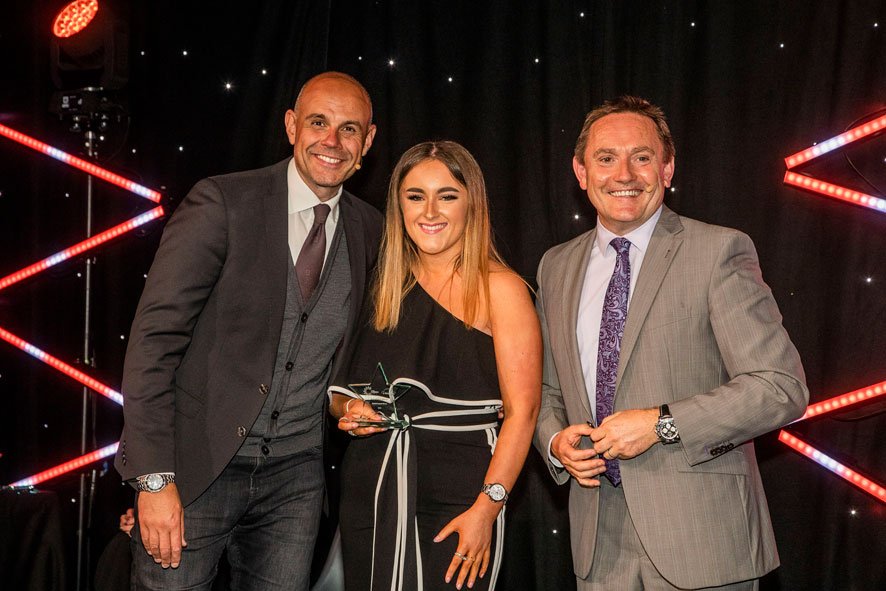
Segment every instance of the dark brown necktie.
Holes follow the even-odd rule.
[[[295,267],[297,277],[303,298],[303,302],[307,304],[318,283],[323,266],[326,248],[326,240],[325,223],[331,210],[327,204],[322,203],[314,206],[314,221],[312,226],[298,256]]]

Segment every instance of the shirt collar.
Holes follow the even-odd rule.
[[[623,237],[628,239],[633,246],[645,253],[650,241],[655,227],[661,215],[663,208],[661,204],[656,212],[644,223],[639,227],[627,233]],[[607,248],[612,240],[618,236],[606,228],[600,221],[598,215],[595,242],[599,251],[605,255]]]
[[[320,200],[306,184],[298,173],[294,163],[294,159],[290,159],[287,171],[288,201],[288,214],[297,213],[310,209],[323,202],[330,206],[333,223],[337,223],[339,210],[338,206],[343,190],[340,186],[336,195],[324,202]]]

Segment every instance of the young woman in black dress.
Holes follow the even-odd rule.
[[[484,180],[478,164],[466,149],[454,142],[425,142],[406,151],[393,172],[387,197],[386,226],[374,287],[362,319],[363,324],[331,389],[330,412],[339,419],[338,428],[354,436],[342,462],[341,532],[346,589],[416,590],[463,588],[493,589],[500,564],[505,502],[527,455],[540,403],[542,348],[539,324],[525,282],[504,264],[492,245]],[[384,396],[386,382],[396,391],[399,428],[383,429],[365,425],[365,419],[382,419],[369,402]]]

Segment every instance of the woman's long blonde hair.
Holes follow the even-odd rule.
[[[477,319],[481,292],[489,310],[489,260],[505,266],[492,241],[485,184],[479,165],[467,149],[453,141],[422,142],[407,150],[400,159],[392,174],[387,194],[384,235],[379,255],[379,262],[372,292],[375,313],[374,320],[375,329],[391,331],[398,325],[402,300],[418,281],[412,272],[420,265],[417,247],[405,231],[399,196],[403,179],[416,165],[428,160],[435,160],[444,164],[455,179],[466,189],[467,199],[466,223],[461,253],[456,257],[452,274],[460,273],[462,279],[464,319],[466,328],[471,328]]]

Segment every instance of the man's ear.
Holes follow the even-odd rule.
[[[587,190],[587,171],[584,163],[579,161],[575,156],[573,159],[573,170],[582,190]]]
[[[284,124],[285,130],[289,140],[290,144],[294,145],[295,141],[296,129],[296,116],[295,112],[291,109],[286,111],[284,118]]]
[[[375,124],[369,125],[369,129],[365,139],[362,151],[362,155],[365,156],[369,150],[373,142],[377,129]]]

